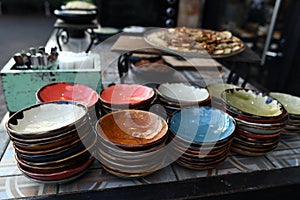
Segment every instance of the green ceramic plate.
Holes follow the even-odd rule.
[[[283,114],[283,106],[277,100],[270,97],[265,94],[262,93],[257,91],[244,89],[226,89],[222,94],[222,99],[229,105],[230,109],[232,109],[238,112],[239,112],[256,116],[265,117],[277,117]]]
[[[300,97],[295,96],[288,94],[276,92],[270,92],[269,95],[274,98],[278,100],[285,108],[288,112],[290,114],[300,115]]]
[[[207,85],[207,88],[210,94],[213,98],[220,99],[221,101],[221,95],[224,90],[229,89],[237,88],[241,88],[241,87],[236,85],[224,83],[215,83]]]

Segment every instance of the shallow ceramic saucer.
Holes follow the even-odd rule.
[[[214,168],[219,164],[223,162],[227,157],[226,155],[228,154],[228,153],[224,156],[210,162],[203,163],[201,162],[192,161],[181,158],[181,157],[177,160],[175,161],[180,165],[186,167],[190,169],[201,170]]]
[[[120,172],[127,173],[143,173],[149,171],[155,171],[161,166],[164,159],[163,158],[152,160],[148,159],[137,163],[120,162],[120,160],[115,160],[109,159],[106,157],[100,157],[102,158],[98,160],[103,164],[111,169],[116,170]]]
[[[117,111],[122,110],[127,106],[123,105],[125,106],[116,106],[112,105],[108,106],[108,105],[102,103],[100,106],[99,106],[103,114],[103,115],[113,112]],[[151,102],[146,103],[143,105],[135,106],[134,109],[139,110],[145,110],[145,111],[149,110],[150,106],[156,101],[156,93],[155,96],[152,100]],[[129,106],[126,107],[129,108]]]
[[[261,152],[254,151],[241,148],[238,146],[236,146],[233,144],[231,149],[232,151],[242,155],[251,156],[263,156],[267,153],[275,149],[277,146],[274,147],[274,148]]]
[[[43,167],[52,166],[56,167],[54,166],[62,165],[68,162],[70,162],[77,159],[80,160],[80,159],[90,157],[94,152],[94,147],[96,143],[96,138],[91,144],[91,145],[85,148],[81,151],[75,154],[73,154],[67,157],[64,157],[58,160],[54,160],[47,162],[36,162],[28,161],[23,159],[17,154],[19,160],[20,160],[24,163],[31,166]]]
[[[10,117],[6,123],[6,128],[9,134],[17,138],[32,139],[36,139],[59,135],[67,129],[71,129],[75,128],[77,123],[79,124],[86,119],[87,113],[87,107],[83,104],[71,101],[55,101],[53,102],[49,102],[36,104],[23,109],[17,112]]]
[[[166,146],[165,141],[167,139],[162,140],[162,142],[158,143],[152,147],[150,148],[141,148],[137,150],[138,149],[128,149],[120,147],[111,142],[109,143],[102,140],[100,138],[100,141],[98,136],[97,147],[97,151],[102,152],[103,152],[108,155],[110,155],[117,159],[126,159],[130,161],[145,159],[151,157],[155,156],[160,153],[162,153],[165,146]]]
[[[223,158],[227,156],[230,150],[230,148],[227,148],[226,151],[222,152],[223,153],[212,157],[200,156],[196,157],[194,156],[190,156],[186,154],[182,154],[178,159],[185,162],[192,164],[199,165],[210,165],[214,163],[219,162],[220,158],[222,160]]]
[[[269,95],[274,98],[278,100],[285,108],[288,112],[290,114],[295,115],[299,115],[300,118],[300,97],[299,97],[292,95],[284,93],[274,92],[270,92]]]
[[[184,83],[163,83],[158,85],[156,90],[158,94],[160,100],[164,102],[168,105],[179,107],[184,106],[191,105],[189,106],[196,105],[205,105],[209,103],[210,101],[210,95],[207,89],[206,88],[198,87],[200,86]]]
[[[88,133],[84,135],[81,137],[75,136],[77,137],[64,138],[62,141],[56,142],[55,141],[53,146],[50,142],[50,144],[46,144],[45,146],[33,145],[21,145],[15,142],[13,142],[13,145],[16,151],[27,155],[43,155],[49,153],[56,152],[61,150],[66,149],[74,145],[76,145],[83,142],[81,141],[84,141],[85,142],[91,138],[92,138],[92,134]]]
[[[56,83],[51,83],[46,85],[39,89],[36,93],[36,97],[38,102],[45,102],[61,100],[65,100],[76,101],[82,103],[88,107],[88,108],[94,106],[98,101],[98,96],[97,92],[93,89],[85,85],[77,83],[67,82],[54,82]]]
[[[136,84],[118,84],[116,85],[112,85],[102,90],[99,95],[100,102],[110,108],[119,108],[124,109],[135,108],[137,107],[146,105],[150,103],[155,97],[155,91],[151,88],[147,86]]]
[[[260,134],[254,133],[238,128],[237,127],[236,132],[237,134],[242,135],[250,139],[271,139],[275,137],[277,137],[281,134],[282,130],[279,130],[279,131],[272,134]]]
[[[64,163],[52,165],[38,166],[28,164],[24,162],[23,161],[23,160],[19,158],[17,154],[15,154],[15,159],[20,166],[24,169],[28,171],[28,170],[32,172],[37,173],[45,174],[54,173],[70,169],[74,168],[81,165],[86,162],[90,159],[94,157],[93,155],[87,156],[76,157],[76,158]]]
[[[76,143],[71,145],[66,146],[56,151],[41,151],[37,153],[33,154],[27,154],[23,152],[25,151],[19,151],[16,147],[16,152],[19,156],[19,157],[25,161],[38,163],[47,162],[57,161],[58,160],[70,157],[70,156],[75,155],[81,152],[87,148],[95,141],[95,137],[90,137],[83,141],[79,140],[80,141]]]
[[[217,151],[222,149],[225,148],[235,135],[235,133],[234,133],[229,137],[225,138],[227,139],[220,140],[216,142],[215,142],[195,143],[190,141],[184,140],[186,139],[181,138],[170,131],[169,136],[167,141],[168,143],[169,144],[173,146],[180,147],[181,149],[185,149],[195,151],[199,151],[200,149],[204,151]]]
[[[268,128],[265,128],[257,126],[258,127],[253,126],[249,126],[242,124],[238,124],[238,128],[244,131],[246,131],[254,134],[263,135],[267,135],[271,134],[272,135],[279,132],[279,131],[283,130],[284,127],[279,127],[281,128],[276,127],[272,127],[272,126]]]
[[[147,171],[140,173],[128,173],[112,169],[111,169],[108,167],[102,164],[101,164],[103,168],[104,169],[111,174],[112,174],[121,178],[130,178],[128,179],[134,178],[138,178],[147,176],[153,173],[159,169],[159,168],[155,170],[151,171]]]
[[[67,182],[71,177],[75,177],[77,178],[80,173],[81,176],[83,171],[84,173],[86,170],[91,164],[94,160],[94,158],[91,158],[79,166],[77,166],[74,168],[61,171],[52,173],[45,173],[45,174],[28,171],[28,170],[18,165],[18,167],[24,174],[33,179],[40,181],[46,181],[58,183]]]
[[[216,150],[214,149],[208,150],[204,150],[201,148],[197,150],[188,149],[182,148],[179,146],[173,146],[173,149],[178,152],[174,155],[178,155],[177,153],[190,157],[197,158],[213,158],[222,154],[227,151],[230,147],[230,142],[229,144],[221,149]]]
[[[233,143],[239,143],[244,145],[244,146],[260,148],[265,148],[275,145],[273,144],[277,144],[279,140],[279,136],[276,137],[271,139],[254,139],[248,138],[244,136],[240,135],[238,135],[233,139]]]
[[[228,89],[222,92],[221,96],[228,109],[232,111],[240,114],[250,118],[262,118],[260,119],[269,118],[274,118],[279,117],[286,111],[281,103],[275,99],[261,92],[253,90],[247,89],[242,89],[236,88],[238,89]]]
[[[208,107],[204,107],[192,108],[184,108],[183,110],[177,112],[170,118],[169,125],[169,130],[175,135],[186,142],[202,144],[207,143],[216,143],[220,141],[225,140],[233,135],[236,125],[235,120],[231,116],[224,112],[220,110]]]
[[[233,108],[227,105],[226,105],[224,106],[223,107],[225,112],[229,114],[236,119],[238,119],[237,118],[248,122],[255,123],[267,124],[274,123],[280,123],[283,121],[284,121],[289,117],[287,112],[284,108],[283,111],[283,113],[277,117],[264,117],[252,115],[253,116],[243,113],[241,113],[241,111],[234,110]]]
[[[22,139],[11,136],[10,137],[13,142],[14,145],[24,150],[33,151],[47,150],[55,148],[60,147],[67,144],[84,137],[87,134],[94,134],[92,130],[91,125],[87,124],[76,129],[69,131],[64,132],[59,135],[47,138],[29,139]]]
[[[252,127],[256,127],[258,126],[263,128],[274,127],[278,127],[278,128],[282,127],[288,122],[289,118],[289,116],[284,114],[283,116],[273,121],[264,121],[264,120],[253,122],[246,119],[241,118],[239,117],[235,117],[237,124],[243,124]],[[230,114],[229,112],[228,114]]]
[[[122,166],[127,169],[139,167],[146,167],[156,165],[156,164],[161,162],[165,155],[164,156],[163,151],[158,151],[153,154],[151,154],[142,158],[130,157],[129,156],[124,158],[125,157],[116,156],[107,152],[103,149],[97,149],[97,152],[99,157],[99,161],[103,162],[112,163],[119,166]]]
[[[226,90],[227,89],[241,88],[242,87],[233,84],[223,83],[211,83],[213,84],[208,84],[206,87],[209,92],[213,102],[213,100],[215,100],[219,102],[220,101],[222,101],[222,97],[221,96],[222,92]]]
[[[167,135],[168,127],[167,122],[161,117],[153,113],[147,111],[137,110],[123,110],[114,112],[108,114],[99,119],[95,127],[98,137],[119,147],[127,149],[142,149],[147,147],[151,147],[161,141]]]
[[[273,144],[275,145],[270,146],[263,148],[265,147],[258,147],[260,148],[253,146],[254,147],[249,146],[251,147],[244,145],[246,144],[241,143],[233,142],[231,149],[232,150],[236,152],[236,150],[244,151],[250,153],[251,151],[251,153],[263,155],[277,148],[278,144],[278,143]],[[248,154],[243,154],[246,155]],[[239,153],[238,151],[237,153]]]

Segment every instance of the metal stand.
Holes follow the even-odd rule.
[[[88,53],[93,45],[96,38],[94,31],[98,26],[98,23],[95,21],[91,22],[93,23],[85,24],[72,24],[66,23],[61,20],[57,20],[53,27],[57,29],[56,36],[56,40],[59,50],[62,51],[62,47],[60,41],[62,41],[64,45],[68,43],[70,38],[72,38],[71,32],[72,33],[77,33],[79,34],[74,37],[79,38],[85,37],[85,32],[90,38],[90,42],[85,52]]]

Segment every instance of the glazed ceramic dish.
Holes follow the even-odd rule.
[[[208,143],[217,142],[225,139],[229,137],[234,133],[235,127],[235,120],[229,115],[220,110],[207,107],[202,107],[198,108],[185,108],[180,111],[175,113],[171,118],[169,124],[169,129],[179,137],[187,141],[195,143]]]
[[[98,143],[97,144],[96,157],[100,162],[104,169],[115,175],[128,178],[145,176],[158,170],[162,165],[164,157],[163,149],[165,146],[168,130],[167,122],[159,116],[150,112],[139,110],[120,110],[108,114],[99,119],[96,126]]]
[[[189,85],[184,83],[162,83],[164,84],[160,84],[157,88],[158,94],[162,97],[161,100],[166,100],[171,102],[169,103],[175,102],[175,105],[179,103],[179,105],[182,104],[204,104],[211,99],[208,91],[204,88],[197,87],[193,85]]]
[[[19,164],[18,167],[23,173],[26,176],[37,182],[52,184],[58,184],[66,183],[78,178],[83,175],[92,163],[94,160],[94,158],[90,158],[85,162],[80,165],[73,168],[64,170],[62,171],[50,173],[41,173],[33,172],[28,169],[23,167]]]
[[[102,103],[109,107],[114,108],[125,108],[125,109],[138,107],[149,103],[155,98],[155,93],[153,89],[149,87],[137,84],[116,84],[118,85],[113,85],[103,89],[101,92],[99,96],[101,103]]]
[[[287,109],[289,119],[288,120],[284,128],[284,132],[287,133],[299,133],[300,131],[300,99],[299,97],[288,94],[276,92],[270,92],[269,95],[273,97],[283,104],[282,105],[285,107],[286,111]]]
[[[223,94],[221,93],[227,89],[241,88],[241,87],[236,85],[224,83],[213,83],[208,85],[207,84],[207,88],[212,98],[214,98],[218,100],[222,100],[221,94]]]
[[[40,149],[44,149],[42,145],[46,145],[55,143],[59,143],[60,141],[64,143],[65,141],[62,140],[67,140],[71,137],[82,137],[85,133],[90,132],[91,132],[91,128],[92,128],[90,124],[88,124],[88,120],[87,119],[85,120],[79,124],[74,127],[68,127],[65,129],[59,130],[61,131],[54,135],[50,134],[49,135],[45,135],[45,137],[35,138],[22,138],[16,137],[11,134],[10,135],[10,139],[16,144],[23,146],[39,146],[36,148]],[[48,147],[44,146],[46,148]]]
[[[190,108],[185,108],[174,113],[171,117],[169,122],[170,136],[168,141],[173,151],[170,152],[172,157],[177,158],[176,161],[179,165],[192,169],[200,170],[213,168],[214,167],[221,162],[225,160],[230,150],[231,143],[232,143],[236,126],[235,120],[228,114],[220,110],[209,107],[192,107]]]
[[[167,124],[165,120],[159,116],[153,113],[145,111],[137,110],[121,110],[106,115],[101,118],[96,125],[98,136],[114,144],[123,148],[136,148],[150,146],[161,140],[166,135],[168,128]]]
[[[236,112],[250,116],[269,117],[278,117],[282,114],[284,109],[281,103],[280,104],[277,100],[262,93],[257,91],[244,89],[226,89],[221,95],[223,100],[230,108],[232,110]]]
[[[36,93],[36,97],[38,102],[47,102],[61,100],[69,100],[78,102],[82,103],[88,107],[94,106],[98,101],[98,96],[97,92],[93,89],[87,86],[81,84],[68,82],[57,82],[49,84],[48,84],[39,89]]]
[[[271,92],[268,94],[272,97],[277,99],[285,108],[288,112],[290,114],[296,115],[300,115],[300,99],[299,97],[288,94],[275,92]]]
[[[76,128],[76,123],[81,123],[81,121],[86,119],[87,113],[87,109],[85,105],[79,103],[68,101],[58,101],[54,102],[50,102],[38,104],[31,106],[17,112],[10,117],[6,124],[6,128],[8,133],[16,137],[23,138],[40,138],[58,135],[63,132],[67,128],[72,127]]]
[[[237,125],[236,133],[232,143],[232,150],[237,153],[249,156],[261,156],[276,148],[279,140],[278,139],[284,128],[288,120],[288,115],[287,111],[284,107],[278,100],[260,92],[252,90],[240,89],[226,89],[221,95],[225,105],[226,112],[235,118]]]

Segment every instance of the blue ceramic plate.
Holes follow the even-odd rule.
[[[232,135],[234,131],[236,126],[235,121],[231,116],[224,112],[220,110],[208,107],[197,107],[193,108],[187,108],[175,113],[171,118],[169,124],[169,129],[177,136],[183,139],[193,143],[197,143],[216,142],[226,139]]]

